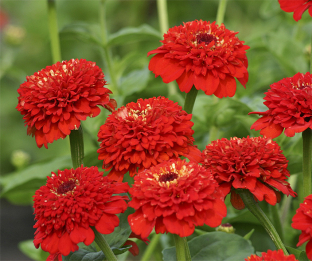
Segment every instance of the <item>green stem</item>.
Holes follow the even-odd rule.
[[[268,206],[270,207],[271,215],[273,222],[274,226],[282,241],[284,240],[283,228],[281,222],[281,218],[280,218],[278,205],[277,204],[273,206],[272,205]]]
[[[83,165],[84,152],[83,133],[81,125],[78,130],[72,130],[69,136],[70,140],[71,154],[73,166],[74,170],[82,165]]]
[[[107,34],[106,17],[106,0],[101,0],[100,5],[99,11],[99,15],[101,30],[102,44],[104,59],[104,61],[108,69],[109,74],[111,82],[110,88],[114,95],[118,95],[118,86],[113,67],[112,55],[109,48],[107,44],[108,40]]]
[[[189,249],[186,238],[184,237],[180,237],[179,235],[173,234],[176,248],[176,253],[177,261],[192,261],[191,258]]]
[[[189,114],[191,114],[192,113],[195,101],[198,91],[195,87],[194,85],[191,90],[186,95],[184,106],[184,110]]]
[[[271,238],[277,248],[278,249],[282,249],[285,255],[289,255],[279,235],[274,227],[271,222],[259,206],[257,202],[255,202],[254,198],[250,191],[246,189],[238,189],[237,191],[242,199],[245,205],[249,210],[259,221],[265,229]]]
[[[312,194],[311,187],[311,168],[312,148],[312,130],[309,128],[302,132],[303,148],[303,188],[304,198],[309,195]]]
[[[169,27],[168,21],[168,17],[167,2],[166,0],[157,0],[158,20],[159,18],[160,30],[161,34],[165,34],[167,31]]]
[[[153,258],[151,258],[157,245],[159,242],[160,238],[162,234],[158,233],[160,234],[154,234],[154,235],[151,241],[148,245],[141,259],[139,260],[144,261],[148,261],[152,259]]]
[[[49,29],[51,44],[52,57],[53,63],[55,63],[59,61],[61,61],[61,56],[60,45],[58,29],[57,20],[56,9],[55,0],[48,0],[48,17]]]
[[[223,23],[226,7],[227,4],[227,0],[219,0],[219,4],[217,12],[216,23],[217,25],[221,25],[221,23]]]
[[[167,32],[169,28],[168,17],[167,0],[157,0],[157,6],[159,23],[160,31],[162,35],[166,33]],[[175,84],[173,83],[175,82],[170,82],[169,84],[168,82],[169,95],[174,95],[177,93]]]
[[[106,258],[106,260],[111,261],[117,261],[117,259],[107,242],[103,236],[103,235],[98,232],[95,228],[96,227],[91,227],[95,235],[95,241],[100,248],[104,254]]]

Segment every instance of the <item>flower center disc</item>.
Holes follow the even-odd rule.
[[[217,43],[217,39],[214,35],[206,33],[201,33],[196,36],[197,43],[200,44],[203,42],[204,42],[206,46],[207,45],[211,42],[214,41],[216,43]]]
[[[160,182],[167,182],[167,181],[169,182],[174,180],[178,178],[178,174],[171,172],[164,174],[160,176],[159,181]]]
[[[57,192],[59,194],[64,194],[68,192],[69,191],[73,190],[75,186],[76,185],[74,180],[70,180],[68,181],[67,181],[63,183],[58,187]]]

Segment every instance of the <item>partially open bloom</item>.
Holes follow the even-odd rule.
[[[302,132],[308,128],[312,129],[312,76],[308,71],[306,74],[298,73],[292,77],[283,79],[276,83],[272,84],[270,89],[266,92],[265,100],[264,104],[268,107],[268,110],[264,112],[252,112],[248,114],[258,114],[263,116],[255,122],[251,127],[251,129],[260,130],[260,134],[270,138],[274,138],[280,135],[284,130],[285,135],[292,138],[297,133]]]
[[[284,254],[282,249],[278,249],[280,250],[273,250],[275,251],[269,250],[266,252],[262,252],[261,255],[262,256],[252,255],[244,260],[247,261],[298,261],[293,254],[287,255]]]
[[[238,189],[248,189],[254,195],[255,199],[261,201],[265,200],[269,204],[274,205],[277,203],[279,195],[278,190],[286,195],[296,196],[296,194],[291,188],[289,184],[286,180],[290,175],[289,171],[287,170],[288,162],[277,143],[269,139],[260,137],[250,138],[235,138],[229,139],[224,138],[211,142],[202,153],[203,161],[203,166],[211,170],[225,196],[231,191],[231,188]],[[239,195],[232,191],[231,196],[232,205],[238,209],[244,208],[244,204]]]
[[[24,117],[25,123],[28,127],[27,134],[35,136],[37,144],[39,148],[43,145],[47,148],[47,143],[51,143],[60,138],[64,138],[70,134],[71,130],[77,130],[80,126],[80,121],[84,120],[88,117],[96,117],[100,112],[99,105],[113,111],[116,106],[115,101],[108,98],[111,91],[104,87],[106,83],[102,70],[92,62],[81,59],[72,59],[68,61],[59,62],[40,71],[31,76],[26,77],[27,81],[20,85],[18,92],[19,93],[17,109]]]
[[[156,77],[160,75],[165,83],[176,80],[181,91],[188,93],[194,85],[197,90],[202,90],[208,95],[214,95],[220,98],[234,95],[236,90],[236,83],[235,78],[245,87],[248,80],[248,71],[247,73],[248,61],[246,55],[246,50],[250,48],[236,37],[237,32],[231,31],[225,28],[223,24],[219,26],[209,22],[200,20],[196,20],[191,22],[187,22],[182,25],[171,28],[164,36],[163,45],[154,50],[148,52],[148,55],[157,54],[150,60],[149,69],[154,73]]]
[[[123,213],[127,208],[127,196],[115,195],[121,193],[126,193],[129,188],[128,183],[117,183],[106,177],[103,177],[103,172],[99,172],[97,167],[80,167],[80,168],[61,171],[59,170],[57,175],[52,172],[52,176],[48,177],[47,184],[36,191],[34,198],[34,211],[36,223],[33,228],[37,228],[35,234],[34,244],[37,249],[41,245],[42,250],[51,253],[50,257],[57,258],[61,255],[66,256],[72,251],[78,250],[77,244],[81,242],[89,246],[94,240],[95,235],[90,226],[94,226],[97,231],[103,234],[108,234],[113,232],[115,227],[119,226],[119,220],[116,214]]]
[[[294,12],[293,17],[295,21],[299,21],[301,18],[303,13],[304,13],[307,9],[311,17],[312,15],[312,1],[310,0],[278,0],[280,5],[281,9],[286,12]]]
[[[122,180],[125,173],[129,172],[131,177],[137,173],[137,168],[140,171],[167,160],[181,156],[185,156],[191,160],[200,161],[201,153],[193,144],[194,139],[192,136],[194,132],[191,128],[194,124],[191,121],[192,115],[187,113],[176,103],[164,97],[154,98],[147,99],[139,99],[136,103],[132,102],[120,108],[109,116],[104,124],[100,128],[97,139],[101,142],[98,156],[99,160],[103,160],[103,167],[107,170],[111,170],[108,176],[115,180]]]
[[[296,211],[296,213],[292,219],[293,224],[292,222],[291,226],[295,229],[301,230],[301,234],[299,237],[299,241],[297,245],[297,247],[308,241],[306,245],[306,253],[309,260],[312,260],[312,210],[312,195],[310,195],[305,198],[303,203],[301,203],[299,208]]]
[[[175,160],[172,159],[139,173],[134,178],[134,183],[132,187],[129,191],[132,197],[129,206],[135,209],[135,213],[128,216],[128,221],[134,234],[140,235],[144,238],[148,236],[155,226],[156,233],[168,233],[176,234],[183,238],[189,236],[194,232],[195,226],[201,226],[205,224],[212,227],[220,225],[227,212],[223,199],[222,194],[218,189],[218,185],[209,171],[196,163],[179,159]]]

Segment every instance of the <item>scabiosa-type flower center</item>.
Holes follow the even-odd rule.
[[[214,35],[206,33],[201,33],[196,36],[197,43],[200,44],[203,42],[204,42],[206,46],[207,45],[211,42],[214,41],[216,43],[217,43],[217,39]]]
[[[67,181],[63,183],[58,187],[57,192],[59,194],[64,194],[68,192],[68,191],[72,191],[75,187],[76,184],[74,180],[70,180],[68,181]]]
[[[159,181],[160,182],[170,182],[178,178],[178,174],[173,172],[169,172],[169,173],[164,174],[160,176]]]

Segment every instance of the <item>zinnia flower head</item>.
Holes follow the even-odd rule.
[[[255,199],[261,201],[265,200],[269,204],[274,205],[279,201],[279,191],[287,195],[296,196],[296,194],[291,188],[289,184],[286,180],[290,175],[287,169],[288,162],[277,143],[269,139],[261,137],[249,138],[235,138],[229,139],[224,138],[211,142],[202,153],[203,161],[203,166],[211,170],[225,196],[231,191],[231,188],[238,189],[248,189],[254,195]],[[244,204],[239,195],[232,191],[231,196],[231,201],[233,206],[238,209],[244,208]]]
[[[292,77],[283,79],[278,82],[271,85],[269,90],[265,94],[264,103],[268,108],[268,110],[264,112],[252,112],[248,114],[258,114],[263,116],[255,122],[251,127],[251,129],[260,130],[260,134],[270,138],[274,138],[280,135],[284,130],[285,135],[292,138],[297,133],[302,132],[308,128],[312,129],[312,76],[308,71],[306,74],[298,73]]]
[[[266,252],[262,252],[261,255],[262,256],[252,255],[244,260],[247,261],[298,261],[293,254],[290,255],[286,255],[284,254],[282,249],[278,249],[280,250],[276,250],[272,251],[273,250],[269,250]]]
[[[192,136],[194,132],[191,128],[194,125],[191,121],[192,115],[187,113],[176,103],[164,97],[153,98],[147,99],[139,99],[136,103],[132,102],[120,108],[109,116],[104,124],[100,128],[98,135],[100,146],[98,159],[103,161],[103,167],[107,170],[111,170],[108,176],[115,180],[122,180],[125,173],[129,172],[131,177],[137,173],[137,168],[140,171],[167,160],[181,156],[184,156],[194,161],[200,162],[201,157],[201,153],[193,144],[194,139]]]
[[[208,95],[214,95],[220,98],[234,95],[236,90],[236,83],[235,78],[245,87],[248,80],[248,71],[247,73],[248,61],[246,55],[246,50],[250,48],[236,37],[237,32],[226,29],[224,25],[219,26],[209,22],[200,20],[196,20],[191,22],[187,22],[182,25],[171,28],[164,36],[163,45],[154,50],[148,52],[148,55],[157,54],[150,60],[149,69],[154,73],[156,77],[160,75],[165,83],[176,80],[181,91],[188,93],[194,85],[197,90],[202,90]]]
[[[132,197],[129,206],[135,209],[135,213],[128,216],[128,221],[134,234],[140,235],[144,238],[148,236],[155,226],[156,233],[168,233],[176,234],[182,237],[190,236],[194,232],[195,226],[201,226],[205,224],[212,227],[219,226],[227,211],[223,199],[222,193],[218,189],[218,185],[209,171],[196,163],[178,159],[173,159],[159,164],[139,173],[134,178],[134,183],[132,187],[129,191]]]
[[[98,104],[112,111],[116,106],[116,102],[109,98],[110,90],[104,87],[106,83],[102,70],[92,62],[81,59],[72,59],[68,61],[59,62],[40,71],[31,76],[26,77],[27,81],[20,85],[18,92],[19,93],[17,109],[24,117],[25,123],[28,127],[27,134],[35,136],[37,144],[39,148],[43,145],[47,148],[47,143],[51,143],[60,138],[64,138],[70,134],[71,130],[78,130],[81,120],[86,120],[87,117],[96,117],[100,112]]]
[[[305,242],[308,241],[306,245],[306,253],[309,260],[312,260],[312,232],[311,234],[312,228],[312,195],[310,195],[305,198],[303,203],[301,203],[299,208],[296,211],[296,213],[292,219],[293,224],[292,222],[291,226],[295,229],[301,230],[301,234],[299,237],[299,241],[297,245],[297,247],[301,245]]]
[[[293,17],[295,21],[299,21],[301,18],[303,13],[308,9],[309,15],[312,16],[312,1],[310,0],[278,0],[280,5],[280,7],[283,11],[288,12],[294,12]]]
[[[42,250],[48,252],[53,256],[58,257],[61,253],[64,257],[72,251],[79,250],[77,244],[82,242],[86,245],[90,245],[94,240],[95,236],[91,226],[95,227],[97,231],[103,234],[108,234],[113,232],[115,227],[119,226],[119,218],[115,215],[124,212],[127,208],[127,196],[114,195],[128,192],[129,187],[127,183],[117,183],[106,177],[103,177],[103,172],[99,172],[97,167],[81,167],[76,169],[66,169],[62,171],[59,170],[57,175],[52,172],[52,176],[48,177],[47,184],[36,191],[34,198],[34,211],[36,223],[33,228],[37,228],[35,234],[34,244],[37,249],[41,245]]]

